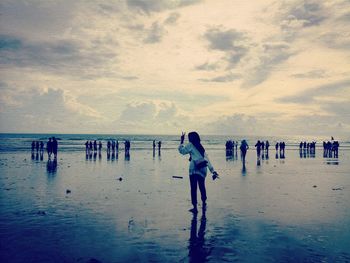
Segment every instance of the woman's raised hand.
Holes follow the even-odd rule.
[[[185,136],[186,133],[184,132],[182,132],[181,139],[181,144],[184,142]]]

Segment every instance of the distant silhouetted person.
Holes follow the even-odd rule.
[[[112,140],[112,153],[116,152],[115,151],[115,142],[116,141]]]
[[[44,142],[42,141],[40,141],[40,152],[43,153],[44,149]]]
[[[260,157],[261,151],[261,146],[262,146],[260,141],[259,139],[255,145],[257,153],[257,156]]]
[[[119,149],[119,142],[117,139],[115,143],[116,152],[118,155]]]
[[[109,139],[107,142],[107,153],[110,153],[111,143]]]
[[[37,141],[35,142],[36,152],[39,152],[39,141]]]
[[[103,142],[99,141],[99,145],[98,150],[99,148],[99,153],[101,153],[102,147],[102,143]]]
[[[94,150],[94,152],[97,152],[97,142],[95,139],[93,144]]]
[[[241,143],[240,148],[242,161],[244,165],[245,163],[245,159],[247,151],[249,148],[248,144],[247,144],[246,140],[242,140]]]
[[[154,139],[152,142],[152,146],[153,152],[152,150],[153,156],[154,158],[155,156],[156,146],[156,142]]]
[[[35,150],[35,141],[32,141],[31,146],[31,151],[34,152]]]
[[[54,155],[54,159],[57,159],[58,147],[58,143],[55,137],[53,137],[52,144],[52,151]]]
[[[93,149],[93,145],[92,141],[89,141],[89,153],[91,153],[92,155]]]
[[[338,141],[334,141],[332,145],[332,150],[334,154],[334,158],[338,158],[339,147],[339,143]]]
[[[158,155],[161,155],[161,146],[162,142],[160,140],[158,143]]]
[[[265,144],[265,146],[267,154],[268,154],[269,148],[270,145],[268,139]]]
[[[125,157],[130,157],[130,141],[128,140],[126,140],[124,144],[125,144]]]
[[[226,156],[232,156],[233,154],[234,146],[234,142],[232,140],[228,140],[228,142],[227,140],[225,145],[226,151]]]
[[[285,152],[285,142],[280,142],[280,154],[284,156]]]
[[[275,146],[276,154],[277,154],[279,147],[279,142],[276,142]]]
[[[52,139],[50,137],[49,140],[47,143],[47,147],[48,159],[50,159],[52,154],[52,147],[53,147],[52,143]]]
[[[86,154],[90,153],[89,152],[89,142],[87,141],[85,142],[85,146]]]
[[[191,198],[193,209],[188,210],[194,214],[198,212],[197,207],[197,187],[199,187],[201,195],[202,207],[205,211],[206,207],[206,202],[207,198],[205,184],[205,180],[207,173],[207,166],[213,175],[213,181],[219,176],[216,172],[210,162],[203,146],[202,146],[199,134],[196,132],[190,132],[188,135],[189,144],[184,145],[185,133],[182,133],[180,140],[180,144],[178,148],[179,152],[183,155],[190,154],[190,159],[189,172],[191,191]]]

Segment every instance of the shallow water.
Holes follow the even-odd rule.
[[[262,160],[258,167],[255,151],[248,151],[246,169],[242,169],[240,158],[226,160],[224,150],[209,148],[208,153],[221,178],[215,181],[208,177],[206,181],[208,200],[207,213],[200,211],[196,217],[187,211],[190,207],[188,171],[188,158],[179,155],[175,149],[164,149],[161,156],[152,157],[152,151],[144,150],[131,151],[130,160],[126,160],[121,152],[118,159],[107,160],[106,154],[86,159],[84,151],[64,152],[59,154],[56,168],[48,165],[46,155],[43,161],[32,159],[29,152],[0,152],[0,240],[1,262],[94,262],[157,262],[215,262],[219,261],[258,262],[349,262],[350,232],[350,151],[341,151],[338,159],[324,158],[319,150],[314,158],[300,158],[297,151],[286,151],[286,159],[275,159],[274,152],[270,150],[270,158]],[[182,180],[171,176],[183,176]]]

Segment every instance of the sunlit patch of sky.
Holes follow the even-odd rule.
[[[319,134],[345,135],[350,133],[350,32],[350,6],[347,0],[322,1],[310,0],[276,1],[270,0],[253,1],[165,0],[129,0],[88,2],[84,1],[3,1],[0,5],[0,91],[0,132],[152,133],[174,134],[186,130],[198,129],[201,133],[278,135],[285,134]]]

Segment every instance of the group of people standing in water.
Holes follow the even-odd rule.
[[[325,157],[333,158],[331,157],[338,158],[339,146],[339,142],[334,140],[332,136],[332,141],[325,142],[324,140],[323,145],[323,152],[324,150],[323,157],[324,157],[327,158]]]
[[[54,155],[54,159],[57,159],[58,147],[58,142],[56,138],[54,137],[50,137],[46,144],[46,148],[49,161],[51,158],[52,154]],[[41,158],[39,159],[43,159],[44,147],[44,142],[42,141],[32,141],[31,146],[32,156],[36,150],[37,155],[40,153]]]
[[[92,143],[92,141],[86,141],[85,144],[86,153],[87,155],[93,153],[97,153],[98,150],[101,154],[102,145],[102,143],[100,140],[97,144],[97,142],[95,139]]]
[[[188,143],[184,144],[185,138],[185,133],[182,133],[178,150],[180,154],[185,155],[189,154],[189,173],[191,193],[191,200],[193,207],[189,210],[194,213],[198,212],[197,203],[197,188],[199,188],[202,202],[202,209],[205,210],[207,205],[206,200],[207,200],[205,184],[205,179],[207,175],[207,168],[211,172],[213,181],[220,177],[211,163],[207,154],[201,142],[198,132],[190,132],[188,135]],[[57,164],[58,143],[56,137],[51,137],[48,141],[46,145],[48,156],[48,171],[55,171]],[[338,157],[339,142],[334,140],[332,136],[332,142],[323,142],[324,157]],[[258,140],[255,145],[259,166],[260,157],[268,159],[270,144],[268,140],[264,141]],[[97,152],[101,153],[103,145],[101,141],[97,142],[97,140],[91,141],[85,141],[85,147],[87,155],[97,154]],[[228,140],[225,145],[226,149],[226,156],[231,155],[237,155],[238,147],[238,141]],[[118,156],[119,144],[118,140],[107,140],[107,157],[116,153]],[[300,142],[299,147],[300,152],[306,152],[315,153],[316,142],[306,143],[308,142]],[[245,169],[245,158],[249,146],[246,140],[242,140],[239,147],[243,166],[242,173]],[[40,141],[33,141],[31,145],[32,157],[35,152],[43,154],[44,150],[44,142]],[[284,158],[285,152],[285,141],[275,143],[276,159],[280,153],[280,159]],[[129,158],[131,144],[129,140],[125,140],[125,157]],[[153,140],[152,144],[153,148],[153,156],[155,152],[158,143],[159,156],[161,150],[162,142]],[[50,161],[52,153],[54,156],[54,161]]]

